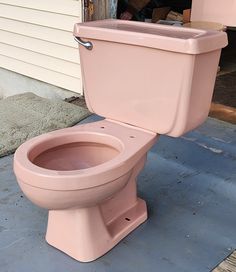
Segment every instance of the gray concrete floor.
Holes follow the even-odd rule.
[[[147,164],[139,179],[139,195],[146,200],[149,208],[149,220],[129,235],[111,251],[96,261],[86,264],[79,263],[46,243],[44,239],[47,221],[47,211],[37,207],[24,197],[19,188],[12,170],[13,155],[0,159],[0,272],[100,272],[139,272],[143,271],[154,272],[208,272],[236,248],[236,126],[211,119],[208,120],[202,127],[178,139],[162,136],[149,153]],[[97,116],[91,116],[85,122],[97,120]]]

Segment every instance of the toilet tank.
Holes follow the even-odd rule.
[[[74,35],[85,41],[91,42],[93,46],[91,50],[83,46],[79,46],[85,98],[90,111],[106,118],[133,125],[137,127],[152,131],[158,134],[164,134],[177,137],[197,127],[207,118],[212,97],[220,54],[221,48],[227,45],[227,35],[222,32],[208,31],[146,23],[116,20],[102,20],[74,25]]]
[[[236,25],[236,0],[192,0],[192,4],[191,21],[210,21],[220,23],[227,26],[235,27]]]

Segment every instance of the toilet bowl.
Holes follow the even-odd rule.
[[[137,198],[136,189],[136,178],[146,162],[146,155],[158,136],[154,133],[146,131],[123,124],[106,120],[96,122],[56,131],[33,138],[22,145],[17,149],[14,159],[14,170],[19,184],[23,192],[32,202],[41,207],[49,210],[49,215],[46,239],[48,243],[65,252],[76,259],[85,262],[93,260],[105,253],[147,218],[146,203],[142,200]]]
[[[46,238],[48,243],[79,261],[88,262],[100,257],[113,247],[123,238],[147,219],[147,211],[145,201],[137,197],[136,180],[145,163],[147,153],[161,134],[177,137],[197,127],[207,118],[214,86],[221,48],[227,45],[227,38],[225,33],[207,31],[133,22],[125,22],[118,20],[104,20],[75,25],[74,34],[79,44],[85,98],[90,111],[102,116],[105,120],[56,131],[33,138],[19,147],[14,155],[14,171],[21,189],[32,202],[41,207],[49,210]]]

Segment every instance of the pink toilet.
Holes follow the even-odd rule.
[[[192,0],[192,4],[191,21],[200,21],[215,22],[220,23],[226,26],[232,27],[236,27],[236,0],[226,0],[222,1],[218,0],[219,1],[213,0]]]
[[[90,111],[106,118],[105,120],[56,131],[33,138],[19,147],[14,156],[14,169],[19,185],[27,197],[35,204],[49,210],[48,226],[46,236],[47,242],[79,261],[86,262],[92,261],[106,253],[123,238],[147,219],[147,211],[145,201],[137,197],[136,180],[145,163],[147,153],[156,141],[159,133],[177,137],[203,123],[208,114],[221,50],[227,43],[227,37],[225,33],[134,22],[114,20],[105,20],[85,23],[75,25],[74,34],[80,45],[80,53],[86,101]]]

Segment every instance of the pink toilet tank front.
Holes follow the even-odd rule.
[[[177,137],[201,124],[207,118],[212,97],[221,49],[227,45],[227,36],[224,32],[209,31],[135,22],[116,20],[102,20],[74,25],[74,35],[86,42],[91,42],[93,46],[90,50],[83,46],[79,46],[86,103],[91,111],[101,116],[160,134],[165,134]]]

